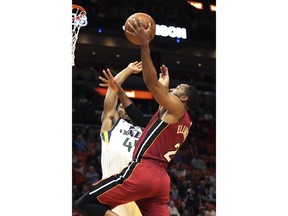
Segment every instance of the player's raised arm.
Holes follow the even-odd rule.
[[[151,27],[151,23],[146,30],[141,21],[137,21],[133,19],[128,22],[130,26],[141,42],[141,50],[142,72],[144,81],[147,87],[159,105],[163,106],[164,108],[178,120],[183,117],[185,108],[183,104],[179,98],[169,93],[165,87],[159,82],[157,76],[157,72],[153,64],[150,53],[149,40],[150,39],[149,28]]]
[[[101,131],[110,130],[111,130],[119,118],[119,116],[116,109],[117,105],[118,99],[117,93],[109,88],[108,87],[107,92],[104,101],[104,106],[103,111],[101,117],[102,126],[101,127]],[[137,73],[141,72],[142,68],[142,63],[137,61],[130,63],[127,67],[117,74],[114,79],[120,86],[127,78],[127,77],[133,73]],[[109,69],[107,69],[107,71],[103,70],[103,74],[110,73],[111,73]]]
[[[145,127],[147,125],[148,121],[149,120],[145,119],[143,114],[133,103],[119,84],[118,84],[113,76],[110,71],[107,71],[107,74],[106,72],[104,73],[105,77],[99,77],[103,83],[100,84],[100,86],[107,87],[117,93],[118,96],[127,114],[134,124],[141,127]]]

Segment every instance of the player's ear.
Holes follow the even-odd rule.
[[[187,102],[189,98],[187,95],[182,95],[180,98],[181,101],[183,102]]]

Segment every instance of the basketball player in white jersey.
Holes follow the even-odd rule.
[[[136,144],[142,132],[141,127],[145,127],[148,122],[144,120],[142,113],[137,109],[130,99],[126,97],[127,100],[122,102],[117,108],[118,96],[116,92],[108,88],[107,91],[104,102],[104,107],[101,118],[102,125],[101,126],[101,153],[102,179],[110,176],[113,174],[121,172],[123,168],[127,167],[129,163],[132,159],[132,155]],[[142,71],[142,62],[135,61],[131,63],[114,77],[115,81],[120,85],[124,82],[129,75],[138,73]],[[133,202],[118,206],[112,210],[119,215],[124,216],[140,216],[142,215],[134,201]],[[126,113],[125,109],[134,121],[132,125],[131,120]],[[103,73],[105,73],[104,69]],[[138,125],[140,126],[133,126]]]

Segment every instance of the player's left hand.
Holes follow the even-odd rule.
[[[168,68],[164,65],[163,64],[160,68],[159,79],[158,81],[165,87],[169,89],[169,81],[170,81]]]

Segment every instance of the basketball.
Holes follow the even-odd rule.
[[[128,20],[133,18],[137,20],[137,21],[141,18],[143,24],[145,29],[147,29],[149,25],[149,23],[151,23],[150,34],[150,41],[154,38],[156,31],[156,26],[155,22],[152,17],[145,13],[142,13],[138,12],[140,13],[135,13],[128,17],[125,23],[125,31],[124,31],[127,38],[130,42],[136,45],[140,45],[140,42],[136,35],[135,35],[133,31],[129,26],[128,24]],[[127,32],[128,30],[128,34]]]

